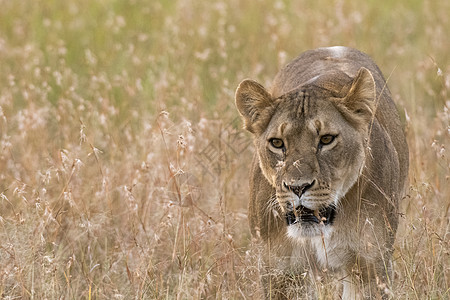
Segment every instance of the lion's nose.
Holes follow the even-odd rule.
[[[283,184],[285,188],[291,191],[299,197],[314,185],[315,181],[314,179],[312,182],[304,183],[299,185],[295,184],[294,185],[290,185],[283,181]]]

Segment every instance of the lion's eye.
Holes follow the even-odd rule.
[[[334,141],[335,137],[336,136],[330,135],[323,135],[322,137],[321,135],[320,141],[320,145],[327,145],[331,144]]]
[[[270,144],[275,148],[280,149],[284,147],[284,143],[281,139],[275,138],[273,138],[269,140]]]

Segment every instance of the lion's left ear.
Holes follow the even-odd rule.
[[[260,84],[255,81],[247,79],[241,82],[236,91],[235,102],[238,110],[244,122],[244,128],[250,132],[257,135],[261,134],[266,128],[270,119],[269,115],[271,112],[270,108],[273,104],[272,98],[268,91]]]
[[[369,123],[372,119],[375,108],[376,92],[376,87],[374,79],[370,71],[362,66],[359,70],[352,83],[348,93],[344,98],[342,104],[350,111],[355,115],[364,119]]]

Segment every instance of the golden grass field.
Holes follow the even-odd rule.
[[[258,257],[247,224],[248,172],[253,149],[249,135],[243,131],[234,104],[234,90],[243,78],[252,78],[268,86],[278,70],[287,62],[305,50],[321,46],[343,45],[357,48],[369,54],[383,71],[404,123],[410,150],[410,184],[407,196],[402,201],[402,214],[394,252],[395,281],[392,291],[397,299],[450,299],[450,17],[450,1],[412,0],[385,1],[227,0],[198,1],[180,0],[102,0],[92,1],[0,0],[0,294],[2,299],[260,299]],[[320,299],[328,299],[334,288],[318,285]]]

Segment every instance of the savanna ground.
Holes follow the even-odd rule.
[[[248,135],[243,132],[234,103],[234,91],[240,80],[250,77],[268,86],[279,68],[302,51],[320,46],[345,45],[363,50],[373,57],[384,73],[405,125],[410,151],[410,188],[402,203],[402,215],[394,253],[395,283],[392,290],[398,299],[450,299],[450,241],[449,208],[450,198],[449,157],[450,143],[450,2],[418,0],[379,1],[307,0],[207,1],[82,0],[66,1],[25,0],[21,1],[0,0],[0,294],[3,299],[259,299],[258,258],[247,225],[248,171],[252,150]],[[325,296],[327,286],[319,288]]]

